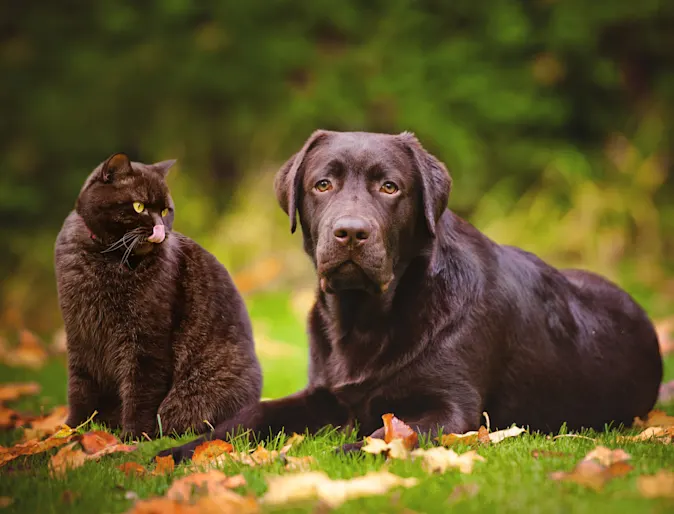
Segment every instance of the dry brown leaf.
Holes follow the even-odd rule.
[[[284,460],[286,461],[285,469],[291,471],[308,471],[316,462],[314,457],[310,456],[295,457],[291,456],[284,456]]]
[[[72,438],[71,436],[63,437],[58,437],[54,435],[43,441],[33,440],[17,444],[12,447],[6,448],[0,448],[0,467],[20,456],[33,455],[43,452],[70,442]]]
[[[406,447],[410,450],[418,446],[418,434],[410,427],[390,413],[382,416],[385,431],[384,438],[385,443],[389,443],[395,439],[402,439]]]
[[[195,450],[191,461],[196,465],[208,464],[215,459],[225,453],[230,453],[233,451],[233,447],[230,443],[217,439],[215,440],[207,441],[198,446]]]
[[[203,514],[197,505],[184,504],[167,498],[155,498],[137,502],[126,514]]]
[[[169,474],[173,472],[175,468],[175,464],[174,459],[172,455],[169,455],[165,457],[156,456],[155,458],[156,466],[153,472],[154,475],[162,475]]]
[[[649,427],[639,434],[635,436],[623,436],[618,438],[618,441],[635,441],[639,442],[643,441],[654,442],[671,443],[674,437],[674,425],[669,427]]]
[[[582,486],[598,491],[602,489],[607,482],[613,478],[621,477],[630,472],[633,468],[627,461],[632,457],[621,449],[611,450],[602,446],[597,446],[594,450],[590,451],[574,468],[571,472],[566,472],[560,471],[552,473],[549,477],[555,480],[570,481]]]
[[[644,498],[670,498],[674,499],[674,472],[665,470],[659,470],[655,475],[645,476],[639,476],[637,479],[637,484],[639,491]]]
[[[93,431],[84,434],[81,438],[81,444],[86,453],[93,454],[101,451],[109,446],[118,444],[121,442],[113,434],[103,431]]]
[[[471,474],[475,462],[483,462],[485,459],[472,450],[462,454],[458,454],[452,450],[441,446],[428,449],[416,449],[411,454],[413,458],[422,458],[422,468],[429,473],[444,473],[447,469],[454,468],[458,469],[462,473]]]
[[[254,514],[260,510],[254,497],[243,497],[231,492],[226,495],[222,495],[215,497],[204,497],[200,498],[194,503],[188,504],[166,498],[158,498],[137,502],[132,509],[127,512],[127,514]]]
[[[674,426],[674,416],[670,416],[663,411],[658,410],[650,411],[646,420],[642,420],[638,418],[634,418],[634,426],[641,427],[667,427]]]
[[[287,454],[292,448],[300,445],[305,438],[305,436],[296,433],[292,433],[294,434],[290,437],[289,437],[285,444],[280,451],[281,454]]]
[[[18,347],[6,349],[2,356],[3,360],[7,365],[15,367],[24,367],[36,369],[41,368],[49,355],[40,342],[36,335],[29,331],[24,329],[19,332],[19,343]]]
[[[603,446],[598,446],[588,453],[584,458],[585,461],[594,460],[606,467],[608,467],[615,463],[627,461],[631,459],[631,457],[628,453],[621,449],[612,450]]]
[[[87,459],[87,455],[79,448],[75,447],[79,444],[76,442],[72,442],[62,448],[50,459],[49,466],[52,476],[61,476],[65,474],[67,470],[76,468],[82,466]]]
[[[35,395],[39,393],[41,389],[40,385],[35,382],[28,382],[24,383],[8,383],[0,385],[0,402],[11,401],[15,400],[24,395]]]
[[[68,406],[56,406],[49,415],[32,419],[24,430],[22,440],[27,441],[33,439],[41,439],[55,433],[64,426],[68,416]]]
[[[128,476],[140,476],[145,475],[147,471],[143,466],[135,462],[125,462],[125,463],[118,465],[117,468],[118,469]]]
[[[183,501],[188,501],[194,495],[201,495],[214,496],[229,495],[230,489],[247,485],[243,475],[227,476],[223,472],[216,470],[210,470],[206,472],[191,474],[174,482],[169,489],[166,495],[168,499]]]
[[[383,454],[389,458],[406,460],[410,456],[410,452],[404,439],[394,439],[389,442],[388,443],[381,439],[370,437],[365,437],[365,443],[360,450],[372,454]]]
[[[28,421],[21,416],[21,414],[14,410],[6,407],[0,404],[0,429],[4,430],[19,427]]]
[[[333,508],[337,507],[346,501],[355,498],[383,494],[395,487],[412,487],[418,484],[417,478],[403,478],[385,471],[373,472],[348,480],[331,480],[324,472],[311,472],[282,476],[275,476],[268,479],[268,489],[261,502],[270,505],[284,504],[316,498]]]
[[[11,497],[4,496],[0,496],[0,508],[5,508],[11,505],[14,501],[15,500]]]
[[[460,444],[464,444],[470,446],[475,446],[479,443],[484,444],[497,444],[508,438],[518,436],[527,431],[519,427],[513,426],[508,429],[493,432],[489,432],[485,427],[481,426],[478,431],[470,431],[463,434],[452,433],[443,435],[437,439],[442,445],[448,447]]]

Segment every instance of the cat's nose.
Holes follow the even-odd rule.
[[[165,238],[165,228],[163,224],[158,224],[153,227],[152,235],[147,238],[148,242],[154,243],[158,244],[163,242]]]

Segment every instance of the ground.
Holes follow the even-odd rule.
[[[583,437],[560,437],[555,439],[542,435],[526,435],[506,440],[497,445],[479,447],[477,452],[487,460],[476,463],[471,475],[452,470],[439,474],[427,474],[418,462],[396,460],[388,462],[382,457],[361,453],[344,456],[333,453],[334,448],[345,441],[345,436],[334,431],[308,438],[293,451],[295,455],[312,455],[316,460],[313,468],[323,470],[332,478],[349,478],[385,468],[399,476],[420,478],[419,485],[408,489],[396,489],[384,495],[352,500],[337,508],[334,512],[517,512],[566,513],[631,512],[674,513],[674,499],[644,499],[637,486],[637,477],[666,469],[674,472],[674,445],[654,442],[623,442],[619,437],[639,432],[607,429],[604,433],[584,433]],[[141,444],[136,452],[109,455],[98,461],[91,461],[59,478],[50,477],[47,462],[55,451],[16,460],[0,469],[0,497],[10,497],[14,502],[0,512],[33,513],[123,513],[133,508],[135,496],[146,498],[162,495],[185,468],[181,465],[169,476],[129,477],[116,468],[123,462],[132,461],[148,466],[157,451],[177,444],[176,439],[165,438]],[[292,301],[281,295],[257,295],[247,300],[260,339],[259,348],[265,372],[264,397],[278,397],[302,387],[306,376],[306,339],[301,318],[293,313]],[[630,456],[634,469],[625,476],[613,479],[599,492],[570,483],[553,481],[549,476],[551,472],[570,469],[598,444],[613,448],[623,448]],[[24,398],[12,404],[16,409],[38,412],[66,402],[66,373],[62,356],[53,358],[38,371],[0,366],[0,382],[35,380],[42,385],[41,395]],[[229,462],[221,468],[227,475],[242,473],[248,483],[237,492],[261,496],[266,490],[266,478],[271,474],[288,473],[280,462],[261,468],[252,468],[241,463]],[[273,508],[274,512],[322,512],[323,508],[314,501],[282,508]],[[9,446],[20,435],[16,432],[0,432],[0,445]],[[666,364],[666,379],[674,380],[674,358],[669,357]],[[461,484],[477,484],[467,488],[476,494],[459,495],[454,489]],[[535,458],[533,450],[549,450],[563,454]],[[283,437],[265,443],[268,448],[281,448]],[[664,405],[664,409],[674,415],[674,405]],[[468,450],[460,445],[458,452]]]

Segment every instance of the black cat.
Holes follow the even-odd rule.
[[[175,208],[164,178],[175,160],[148,165],[134,162],[119,152],[96,168],[86,181],[77,200],[75,211],[68,216],[56,241],[55,262],[59,299],[67,336],[69,375],[69,426],[76,426],[97,410],[99,420],[113,427],[121,426],[126,435],[156,434],[159,420],[165,434],[190,429],[201,432],[208,428],[206,421],[214,425],[259,399],[262,381],[260,367],[255,354],[251,325],[245,306],[227,271],[214,257],[190,239],[171,230]]]

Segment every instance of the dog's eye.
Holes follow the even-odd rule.
[[[326,179],[322,179],[315,184],[315,189],[320,192],[324,192],[328,191],[332,189],[332,185],[330,181]]]
[[[391,195],[397,193],[399,190],[398,186],[394,183],[390,181],[386,181],[382,186],[381,185],[380,192],[385,193]]]

